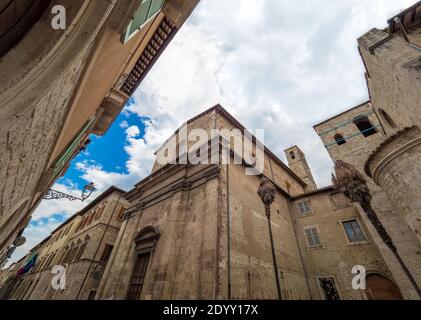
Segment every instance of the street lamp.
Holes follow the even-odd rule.
[[[93,191],[96,191],[95,186],[93,182],[90,183],[86,185],[85,185],[81,193],[81,198],[76,197],[53,189],[49,189],[44,192],[43,199],[45,200],[60,199],[65,198],[71,201],[73,201],[78,200],[83,202],[84,201],[88,198],[89,198]]]
[[[261,199],[265,207],[265,212],[267,217],[269,232],[272,254],[276,283],[278,296],[279,300],[282,300],[280,283],[278,270],[275,251],[272,232],[271,223],[270,219],[271,213],[270,206],[273,202],[275,198],[275,190],[274,186],[271,181],[267,178],[263,176],[259,187],[257,192]]]

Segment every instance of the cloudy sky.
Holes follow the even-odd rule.
[[[388,18],[413,4],[416,0],[303,0],[299,2],[291,0],[203,0],[163,54],[108,133],[102,138],[93,137],[93,142],[85,153],[78,156],[65,176],[55,185],[56,189],[77,194],[87,182],[94,181],[98,188],[93,198],[112,184],[128,190],[151,170],[154,150],[183,122],[219,102],[248,129],[265,129],[265,144],[283,160],[283,150],[296,144],[305,152],[319,187],[328,185],[332,165],[326,151],[312,127],[318,122],[367,100],[368,96],[364,75],[364,69],[356,45],[356,39],[374,27],[384,28]],[[42,202],[25,232],[28,242],[15,252],[12,261],[17,260],[67,218],[82,208],[82,204],[65,200]]]

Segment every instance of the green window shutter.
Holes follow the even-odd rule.
[[[152,18],[155,14],[157,14],[160,9],[161,9],[163,5],[165,0],[152,0],[152,2],[148,15],[148,19]]]
[[[166,0],[143,0],[141,4],[135,13],[133,18],[128,27],[124,36],[123,43],[125,43],[137,33],[145,24],[159,12],[163,5]]]
[[[93,122],[95,118],[94,116],[93,118],[88,121],[85,125],[79,132],[73,140],[59,157],[55,162],[52,167],[53,171],[53,177],[56,177],[59,173],[61,171],[71,158],[76,150],[79,146],[82,139]]]

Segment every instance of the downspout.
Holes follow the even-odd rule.
[[[110,224],[113,217],[114,217],[115,211],[118,205],[120,200],[123,195],[123,193],[121,193],[118,198],[109,219],[101,238],[98,245],[92,260],[91,261],[89,265],[88,269],[86,273],[83,281],[80,287],[76,297],[75,300],[78,300],[80,294],[88,276],[92,266],[93,262],[94,262],[97,255],[101,246],[103,240],[105,236]]]
[[[230,207],[229,180],[229,164],[227,164],[226,170],[227,170],[226,174],[227,184],[226,182],[227,188],[226,190],[227,194],[227,274],[228,294],[228,300],[231,300],[231,260],[230,253],[231,249],[230,238]]]
[[[287,200],[288,206],[288,210],[293,224],[293,228],[297,245],[299,252],[300,257],[303,267],[304,275],[309,294],[310,300],[313,300],[308,278],[308,273],[304,260],[301,247],[298,238],[298,236],[296,228],[296,220],[294,219],[292,207],[291,203],[292,199],[292,197],[291,197]]]

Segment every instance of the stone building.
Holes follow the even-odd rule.
[[[157,161],[150,176],[141,181],[126,196],[130,203],[113,251],[95,299],[276,299],[277,295],[267,220],[264,207],[257,193],[262,175],[247,175],[244,170],[252,165],[241,155],[235,154],[232,142],[227,145],[232,162],[228,164],[208,164],[174,163],[169,156],[167,164]],[[356,207],[330,187],[321,189],[316,189],[303,153],[298,147],[286,150],[287,157],[293,166],[301,169],[296,174],[268,149],[263,147],[264,161],[263,173],[276,187],[276,196],[271,208],[272,214],[271,223],[283,299],[372,299],[385,297],[402,298],[393,282],[393,278]],[[198,128],[210,133],[215,129],[246,129],[224,109],[218,105],[192,119],[158,150],[157,155],[175,138],[177,142],[177,156],[179,161],[187,153],[198,156],[202,160],[223,157],[224,150],[220,137],[209,139],[202,148],[192,141],[185,141],[181,132],[185,127],[188,134]],[[368,290],[352,290],[352,268],[357,265],[366,266],[368,275]],[[384,283],[392,289],[385,293],[381,287]],[[233,157],[241,157],[240,164],[233,164]],[[259,143],[252,137],[254,153]],[[297,165],[298,156],[303,162]]]
[[[24,261],[37,252],[38,257],[34,267],[27,273],[18,277],[9,298],[23,300],[47,300],[62,299],[73,300],[82,299],[86,300],[93,298],[114,245],[122,220],[122,215],[129,203],[123,197],[124,192],[117,188],[111,187],[99,196],[81,211],[75,214],[53,231],[51,235],[38,245],[26,256]],[[57,290],[52,287],[53,276],[52,269],[54,265],[61,265],[65,267],[65,288]]]
[[[148,0],[90,1],[86,0],[12,1],[0,0],[0,35],[0,100],[2,104],[0,112],[0,266],[9,257],[17,245],[22,243],[22,239],[17,240],[28,223],[32,212],[40,202],[44,193],[66,170],[71,159],[89,144],[89,134],[103,135],[157,60],[197,4],[198,0]],[[65,22],[62,28],[57,26],[58,21]]]
[[[245,128],[223,108],[217,105],[188,121],[156,153],[157,159],[150,174],[122,198],[122,191],[116,190],[93,203],[61,226],[20,261],[2,275],[2,297],[16,299],[278,299],[276,277],[280,280],[282,299],[419,299],[415,289],[390,251],[381,240],[359,205],[353,203],[331,187],[317,188],[303,152],[296,146],[285,150],[288,167],[252,135],[245,134]],[[420,201],[417,192],[421,186],[420,111],[420,45],[421,1],[389,20],[389,27],[385,30],[373,29],[357,41],[365,65],[370,100],[318,124],[315,128],[333,160],[343,160],[353,165],[365,176],[373,198],[372,205],[416,281],[421,282]],[[275,199],[270,208],[270,222],[257,191],[264,177],[274,186]],[[51,286],[51,267],[55,264],[67,264],[67,290],[54,290]],[[354,269],[363,266],[367,273],[365,290],[352,287]],[[34,268],[22,277],[11,277],[37,253],[39,259]],[[114,197],[115,202],[123,201],[121,208],[105,209],[96,223],[95,218],[108,197]],[[126,93],[133,90],[134,71],[119,82],[119,89]],[[206,132],[206,141],[185,138],[199,128]],[[236,148],[237,141],[250,146],[251,157]],[[233,135],[214,134],[227,129]],[[276,275],[274,269],[274,259],[278,267]],[[273,243],[270,236],[269,226],[273,232]],[[228,165],[219,160],[230,159]],[[196,163],[184,160],[194,158]],[[264,161],[259,164],[259,155]]]
[[[372,205],[389,234],[415,280],[421,287],[421,203],[417,192],[421,186],[421,172],[420,151],[421,135],[420,126],[421,112],[419,107],[421,99],[421,1],[388,20],[389,28],[383,30],[373,29],[358,40],[359,48],[365,67],[370,101],[348,110],[313,127],[319,135],[333,160],[342,160],[353,165],[365,176],[373,198]],[[404,297],[408,299],[416,299],[420,298],[388,247],[384,245],[373,229],[373,236]],[[371,224],[367,223],[368,227],[372,229]]]

